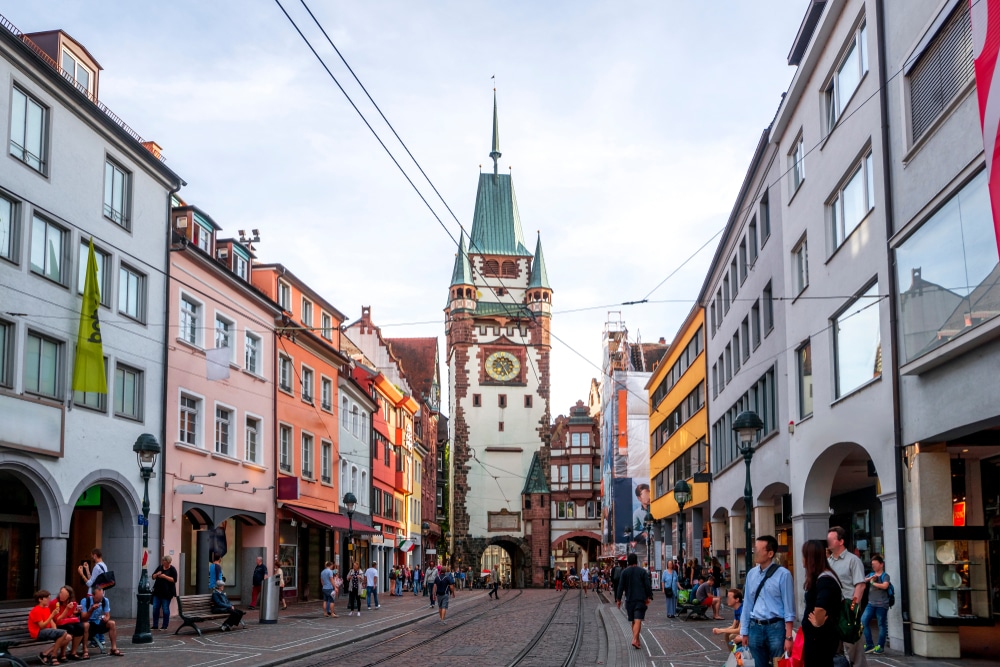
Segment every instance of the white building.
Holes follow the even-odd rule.
[[[76,566],[98,546],[119,583],[108,595],[121,616],[134,613],[141,552],[141,529],[138,524],[143,488],[132,446],[141,433],[152,433],[161,444],[165,441],[163,410],[169,196],[184,182],[161,162],[157,145],[143,140],[98,102],[100,66],[84,47],[61,31],[21,35],[5,22],[0,31],[0,66],[6,85],[0,88],[0,114],[11,133],[5,159],[0,160],[0,366],[0,481],[6,498],[0,538],[10,545],[5,566],[7,599],[29,600],[37,587],[55,591],[67,581],[80,589]],[[72,393],[71,385],[87,258],[86,245],[92,239],[97,253],[103,347],[106,363],[108,395]],[[162,475],[151,483],[150,543],[156,563]]]

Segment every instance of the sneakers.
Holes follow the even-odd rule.
[[[879,645],[876,645],[872,647],[865,647],[865,654],[883,654],[884,652],[883,648]]]
[[[379,605],[378,603],[375,608],[378,609],[382,608],[381,607],[380,603]]]

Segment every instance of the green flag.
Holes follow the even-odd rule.
[[[74,369],[72,387],[73,391],[107,394],[106,378],[99,318],[100,296],[97,273],[97,263],[92,238],[89,250]]]

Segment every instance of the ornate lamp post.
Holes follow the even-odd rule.
[[[353,565],[354,556],[353,533],[353,516],[357,502],[356,496],[353,493],[349,492],[343,496],[342,502],[346,509],[349,522],[349,529],[347,551],[347,560]],[[348,571],[346,564],[345,566],[345,572]]]
[[[679,517],[678,536],[679,540],[678,551],[678,560],[682,574],[685,563],[683,552],[684,548],[685,526],[685,520],[684,507],[691,499],[692,491],[690,486],[686,480],[682,479],[676,482],[673,491],[674,498],[679,507]]]
[[[427,554],[428,542],[430,534],[430,525],[427,521],[421,523],[422,538],[423,536],[421,555],[421,559],[418,563],[418,566],[422,567],[424,562],[428,559],[426,558]]]
[[[759,416],[754,411],[744,411],[738,415],[731,428],[738,434],[740,441],[740,450],[746,465],[746,477],[744,494],[745,514],[745,557],[746,573],[753,567],[752,546],[751,516],[753,505],[753,495],[751,481],[750,467],[753,454],[753,441],[759,431],[765,426]]]
[[[143,553],[141,574],[137,590],[137,617],[131,643],[136,644],[153,643],[153,638],[150,629],[150,616],[151,588],[147,570],[148,554],[148,519],[150,508],[148,489],[150,480],[155,470],[156,460],[161,451],[161,446],[152,434],[141,434],[132,448],[136,454],[141,476],[144,484],[144,492],[140,522],[142,526]]]
[[[644,520],[644,526],[646,535],[647,549],[647,570],[652,573],[652,560],[651,556],[652,540],[652,530],[654,523],[654,519],[650,511],[647,510]]]

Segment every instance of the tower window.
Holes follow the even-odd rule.
[[[498,431],[503,432],[504,430],[504,422],[500,421],[498,425]]]
[[[517,273],[517,269],[515,263],[511,261],[505,261],[502,266],[502,277],[516,277]]]
[[[498,276],[500,272],[500,265],[498,261],[494,260],[486,260],[483,265],[483,273],[488,276]]]
[[[529,394],[524,396],[524,407],[527,408],[532,408],[533,406],[533,396]]]
[[[473,394],[473,407],[480,407],[482,403],[482,399],[481,394]]]
[[[507,406],[507,396],[504,394],[500,394],[498,397],[498,406],[501,408],[506,408]]]
[[[506,291],[505,289],[501,287],[502,288],[497,288],[496,291],[497,296],[502,297],[506,295]]]

